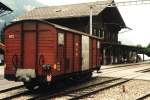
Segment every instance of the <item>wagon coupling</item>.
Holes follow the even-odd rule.
[[[50,70],[51,70],[51,65],[49,64],[46,64],[42,65],[43,69],[47,71]]]
[[[46,74],[45,77],[46,75],[46,80],[47,82],[51,82],[52,79],[51,66],[50,64],[45,64],[41,66],[43,67],[43,68],[46,73]]]

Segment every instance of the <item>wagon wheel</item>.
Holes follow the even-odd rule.
[[[32,91],[39,89],[39,85],[34,82],[24,82],[25,87],[29,90]]]
[[[51,85],[47,82],[41,82],[39,85],[39,89],[41,90],[45,90],[44,91],[49,89]]]

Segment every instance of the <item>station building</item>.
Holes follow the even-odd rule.
[[[36,8],[28,12],[23,15],[16,18],[16,20],[35,19],[48,21],[52,23],[58,24],[64,26],[80,31],[84,32],[88,34],[90,33],[90,13],[92,9],[92,35],[97,36],[100,38],[102,38],[101,45],[102,64],[112,64],[134,62],[138,62],[138,59],[137,54],[139,53],[143,53],[142,48],[131,46],[126,45],[122,45],[118,39],[118,35],[120,30],[126,28],[128,28],[127,27],[117,7],[115,6],[108,6],[113,3],[115,2],[112,0],[106,0],[102,1],[98,1],[94,2],[77,4],[65,5],[55,6],[51,6]]]

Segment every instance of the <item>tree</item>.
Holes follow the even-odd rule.
[[[149,56],[150,56],[150,42],[145,49],[146,54]]]

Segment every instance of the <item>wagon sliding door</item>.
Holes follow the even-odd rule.
[[[73,49],[74,53],[74,56],[73,54],[74,58],[73,60],[74,66],[74,70],[73,68],[74,72],[76,72],[81,70],[81,36],[79,35],[74,35],[74,51]]]
[[[65,62],[64,64],[65,56],[65,33],[63,32],[58,32],[58,46],[57,50],[58,48],[57,52],[58,50],[57,54],[57,58],[59,65],[60,63],[60,68],[58,70],[62,73],[64,73],[65,69],[64,67],[66,66],[64,66]]]
[[[23,49],[22,47],[23,51],[23,67],[26,68],[34,68],[36,65],[36,33],[33,31],[34,32],[30,31],[26,31],[28,32],[24,32],[23,43]]]
[[[82,36],[82,70],[88,70],[89,68],[89,37],[85,36]]]

